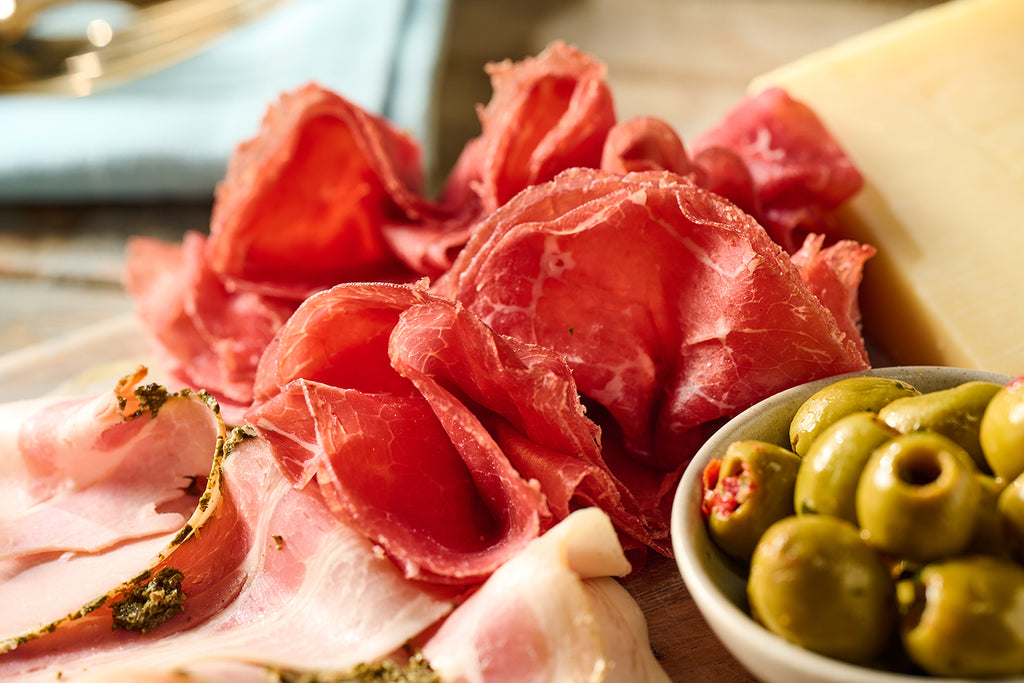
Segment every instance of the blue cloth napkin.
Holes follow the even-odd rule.
[[[237,143],[254,136],[268,105],[283,92],[314,81],[371,111],[385,116],[420,140],[428,161],[433,141],[433,93],[444,43],[449,0],[293,0],[214,42],[206,51],[151,75],[80,99],[55,95],[0,95],[0,201],[7,203],[203,199],[211,196]]]

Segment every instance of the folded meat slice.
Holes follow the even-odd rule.
[[[268,668],[348,670],[364,662],[374,662],[400,651],[404,644],[450,611],[453,596],[406,581],[392,563],[375,551],[367,540],[335,517],[314,489],[297,490],[277,467],[264,441],[235,434],[217,454],[205,495],[191,518],[161,551],[132,568],[132,578],[80,604],[76,612],[30,632],[3,633],[0,675],[4,680],[75,680],[78,675],[126,666],[149,672],[170,671],[198,662],[198,667],[264,673]],[[58,583],[35,584],[34,593],[73,583],[75,574],[55,572],[48,577]]]
[[[383,239],[381,228],[385,223],[405,220],[430,207],[422,197],[423,173],[419,143],[384,119],[313,83],[284,94],[269,108],[256,136],[240,145],[231,158],[226,176],[217,189],[207,252],[210,267],[232,287],[299,298],[337,283],[367,279],[406,279],[410,276]]]
[[[126,256],[125,285],[135,300],[136,313],[144,325],[162,371],[186,386],[205,389],[215,395],[229,423],[238,423],[242,410],[252,403],[253,380],[259,358],[277,330],[297,306],[299,302],[250,291],[231,291],[212,269],[206,258],[207,236],[188,231],[180,244],[171,244],[147,237],[134,237],[129,240]]]
[[[550,350],[498,335],[453,301],[428,294],[424,285],[343,284],[307,299],[285,326],[259,365],[256,404],[245,418],[272,446],[279,461],[299,487],[316,478],[329,504],[393,557],[409,576],[447,583],[478,583],[545,528],[578,507],[596,505],[605,510],[634,545],[650,545],[666,551],[667,526],[660,517],[652,523],[626,485],[614,477],[602,456],[599,430],[585,414],[565,359]]]
[[[52,553],[93,553],[108,550],[127,541],[178,530],[193,511],[210,469],[218,424],[205,400],[197,395],[170,395],[158,385],[136,386],[146,373],[142,367],[107,394],[85,397],[37,399],[0,405],[0,562],[18,560],[31,563],[33,556]]]
[[[456,299],[499,333],[553,349],[566,357],[591,415],[603,429],[607,454],[614,434],[621,433],[623,447],[634,462],[677,473],[702,441],[706,424],[729,416],[776,391],[813,378],[868,367],[862,338],[847,328],[801,279],[800,271],[757,222],[728,201],[699,187],[692,180],[667,172],[616,174],[577,168],[521,193],[483,223],[449,272],[435,284],[435,291]]]
[[[790,253],[797,251],[808,233],[838,234],[838,226],[831,212],[862,188],[863,179],[859,171],[813,110],[778,88],[771,88],[740,100],[720,121],[693,139],[691,145],[696,165],[706,174],[706,185],[721,192],[756,217],[778,243]]]
[[[625,576],[631,567],[621,552],[608,517],[595,508],[576,511],[503,566],[441,625],[436,634],[422,647],[424,655],[446,683],[547,683],[551,681],[583,681],[628,683],[667,682],[669,678],[651,653],[644,617],[636,603],[612,576]]]

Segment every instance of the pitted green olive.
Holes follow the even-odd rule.
[[[866,465],[859,482],[856,495],[857,517],[865,538],[871,545],[893,556],[921,562],[942,558],[961,552],[972,539],[981,499],[980,486],[973,461],[964,449],[947,437],[934,432],[916,432],[898,436],[876,449]]]
[[[1019,675],[1024,672],[1024,568],[1008,560],[985,556],[974,556],[954,559],[926,566],[917,576],[900,582],[897,591],[902,615],[901,639],[908,655],[917,665],[932,675],[954,677],[986,677]]]
[[[980,423],[987,406],[1003,385],[985,381],[970,381],[951,388],[894,400],[879,410],[879,418],[902,433],[926,430],[934,431],[943,434],[959,444],[969,453],[980,469],[987,470],[988,465],[983,454],[979,438]]]
[[[920,391],[906,382],[890,378],[870,376],[857,376],[843,379],[826,386],[814,393],[798,409],[790,424],[790,440],[793,451],[803,457],[816,437],[828,426],[843,416],[855,412],[867,411],[876,412],[892,401],[902,397],[921,395]]]
[[[971,540],[964,554],[986,554],[996,556],[1008,557],[1010,552],[1004,522],[998,506],[1000,496],[1005,487],[1001,485],[1000,481],[989,475],[980,472],[975,475],[979,483],[979,490],[980,494],[978,511]]]
[[[705,486],[704,503],[710,537],[717,546],[732,557],[745,561],[749,560],[756,544],[765,529],[777,520],[793,514],[793,492],[800,459],[792,452],[773,444],[760,441],[737,441],[728,446],[712,483],[710,469],[705,469]]]
[[[1018,377],[1003,388],[993,397],[981,420],[979,437],[981,446],[989,465],[996,476],[1006,481],[1012,480],[1024,471],[1024,377]]]
[[[794,506],[798,514],[808,513],[833,515],[845,519],[853,524],[857,523],[855,499],[857,486],[863,469],[872,453],[881,444],[898,435],[896,431],[879,420],[874,412],[862,411],[843,416],[823,430],[810,446],[800,466],[797,476],[794,495]]]
[[[850,662],[869,662],[880,654],[893,634],[896,620],[894,584],[883,561],[861,538],[855,526],[839,518],[821,515],[800,515],[780,520],[765,532],[753,555],[748,584],[748,595],[753,616],[768,629],[788,640],[813,651]]]
[[[1024,562],[1024,474],[1017,477],[1000,492],[997,504],[999,516],[1002,523],[1002,529],[1006,543],[1012,556],[1020,562]]]

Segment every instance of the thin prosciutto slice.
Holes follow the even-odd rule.
[[[201,450],[213,461],[205,494],[186,523],[150,555],[117,556],[129,578],[111,582],[56,619],[39,621],[33,630],[20,630],[4,614],[0,676],[5,680],[75,680],[78,675],[128,663],[147,671],[170,671],[197,661],[199,667],[258,673],[268,667],[346,671],[361,663],[377,661],[401,651],[402,645],[449,612],[453,597],[406,581],[391,562],[374,551],[367,539],[337,519],[314,489],[295,489],[276,465],[264,441],[236,434],[231,440],[210,439]],[[39,605],[38,595],[54,588],[69,597],[81,571],[60,557],[49,556],[9,578],[20,590],[27,610]],[[172,604],[172,598],[182,598],[164,616],[153,618],[160,604]],[[192,423],[178,415],[155,418],[175,421],[184,430]]]
[[[555,350],[566,357],[582,395],[604,410],[592,412],[606,435],[621,432],[624,448],[633,460],[668,471],[685,464],[703,438],[703,425],[731,415],[778,390],[810,379],[868,366],[863,343],[803,281],[798,268],[757,222],[728,201],[671,172],[650,172],[621,175],[579,168],[527,190],[493,214],[477,233],[435,290],[456,299],[500,333]]]
[[[545,683],[552,681],[588,681],[612,683],[668,683],[668,677],[651,653],[644,616],[624,588],[611,577],[627,575],[631,566],[618,547],[610,520],[594,507],[573,513],[494,573],[488,581],[442,624],[438,631],[423,647],[424,654],[446,683]]]

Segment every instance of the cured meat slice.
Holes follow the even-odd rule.
[[[256,406],[245,417],[273,446],[278,459],[298,486],[316,477],[329,504],[393,557],[410,577],[455,583],[479,583],[540,531],[580,506],[600,505],[636,544],[666,546],[667,526],[660,517],[653,524],[626,485],[613,477],[602,456],[599,430],[585,415],[565,359],[549,350],[499,336],[452,301],[431,295],[421,286],[351,283],[311,297],[299,308],[261,362]]]
[[[736,174],[736,164],[726,159],[734,154],[749,170],[757,203],[756,207],[748,206],[744,189],[735,197],[726,191],[725,196],[734,200],[755,216],[778,243],[791,253],[797,250],[808,232],[836,234],[836,226],[832,211],[856,193],[864,183],[861,174],[814,112],[779,88],[771,88],[741,100],[715,125],[693,139],[691,146],[697,163],[708,174],[710,186],[742,188],[744,182]]]
[[[390,223],[384,226],[385,237],[407,265],[425,275],[435,277],[447,270],[478,222],[528,186],[550,180],[560,171],[578,166],[598,167],[605,139],[615,122],[613,99],[605,79],[606,68],[592,56],[557,40],[536,56],[517,61],[507,60],[485,66],[492,84],[492,96],[486,107],[478,108],[482,134],[466,143],[444,184],[434,214],[424,210],[426,220]]]
[[[207,390],[215,395],[230,422],[237,423],[242,410],[252,403],[253,380],[259,358],[277,330],[294,310],[298,302],[246,291],[230,291],[211,269],[205,258],[207,238],[200,233],[188,232],[180,244],[169,244],[150,238],[136,237],[129,240],[126,257],[125,286],[134,299],[136,312],[146,329],[163,372],[190,387]]]
[[[655,117],[643,116],[618,123],[610,130],[604,144],[600,166],[602,170],[621,174],[637,171],[669,171],[682,175],[698,174],[698,169],[690,158],[683,142],[674,129],[667,122]]]
[[[113,392],[95,397],[39,399],[0,406],[0,424],[8,425],[0,440],[0,561],[64,552],[80,553],[107,550],[123,542],[179,529],[195,507],[202,485],[210,468],[217,425],[204,401],[180,396],[169,397],[161,387],[147,386],[135,390],[146,399],[141,406],[133,390],[146,371],[140,368],[134,375],[125,378]],[[164,413],[164,419],[154,419],[158,411]]]
[[[482,215],[489,214],[526,187],[549,180],[562,170],[575,167],[597,167],[600,163],[605,138],[615,122],[613,99],[605,79],[606,70],[602,62],[558,40],[538,55],[518,62],[506,61],[488,65],[493,94],[488,106],[480,111],[482,135],[468,143],[445,187],[446,201],[466,199],[470,189],[482,203]]]
[[[228,662],[220,668],[260,673],[269,667],[345,671],[361,663],[377,661],[401,650],[404,644],[450,611],[453,595],[406,581],[391,562],[374,552],[369,542],[334,516],[314,488],[298,490],[281,474],[263,440],[236,437],[216,457],[204,499],[190,519],[163,549],[132,569],[131,580],[109,586],[68,616],[29,632],[3,632],[0,678],[26,680],[74,680],[80,674],[130,666],[149,672],[174,670],[194,663],[208,672],[209,663]],[[69,576],[58,571],[48,578],[70,583]],[[163,614],[155,607],[171,605]]]
[[[400,264],[382,236],[382,225],[391,221],[403,221],[428,207],[421,195],[423,183],[419,144],[382,118],[317,85],[310,84],[283,95],[267,112],[257,135],[239,146],[231,158],[226,176],[217,189],[206,256],[211,269],[234,287],[300,299],[317,290],[342,282],[362,280],[407,279],[412,275]]]
[[[604,410],[590,412],[606,434],[621,430],[624,447],[635,461],[668,471],[677,470],[701,443],[705,424],[731,415],[778,390],[817,377],[866,367],[863,340],[849,334],[802,280],[798,268],[755,220],[727,201],[675,174],[650,172],[622,176],[586,169],[565,172],[549,183],[528,189],[496,212],[482,225],[448,274],[436,284],[437,291],[456,299],[498,332],[555,350],[566,357],[581,393]]]
[[[611,523],[599,510],[592,508],[573,513],[495,572],[490,579],[442,624],[438,631],[423,647],[423,652],[442,679],[450,683],[545,683],[549,681],[593,680],[627,683],[663,682],[670,680],[651,653],[644,617],[624,588],[609,576],[624,576],[631,567],[619,550]]]
[[[801,249],[792,256],[792,260],[800,269],[802,278],[811,290],[834,314],[838,323],[848,337],[853,338],[860,335],[861,325],[861,315],[857,293],[862,279],[863,265],[877,252],[873,246],[861,244],[851,240],[840,240],[824,248],[825,235],[808,235]]]

